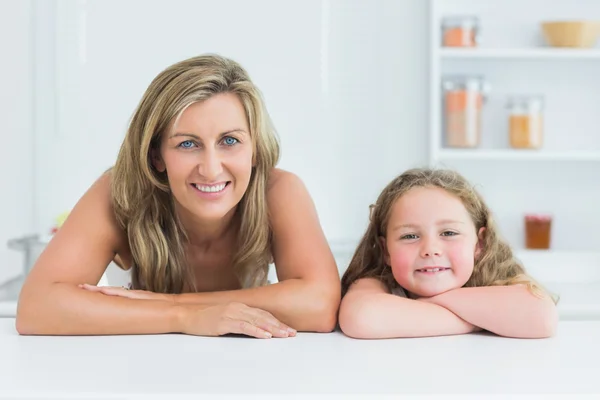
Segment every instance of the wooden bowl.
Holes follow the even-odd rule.
[[[542,30],[545,38],[550,46],[557,47],[588,48],[594,47],[600,34],[600,21],[547,21],[541,23]]]

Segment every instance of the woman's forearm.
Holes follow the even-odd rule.
[[[340,327],[345,334],[352,337],[366,339],[437,336],[469,333],[479,329],[461,318],[444,308],[436,305],[396,296],[391,294],[381,293],[349,293],[342,301],[339,318]]]
[[[484,329],[503,336],[522,338],[539,338],[552,336],[555,331],[558,319],[556,307],[550,298],[541,299],[536,297],[523,285],[516,285],[512,286],[496,286],[455,289],[426,300],[446,308],[465,320]]]
[[[16,319],[16,326],[18,333],[26,335],[101,335],[124,334],[155,334],[176,332],[180,331],[179,322],[180,313],[177,306],[173,303],[163,301],[149,300],[140,301],[114,296],[107,296],[103,294],[86,291],[72,284],[60,283],[52,283],[45,287],[24,287],[19,300]]]
[[[175,296],[175,302],[185,304],[218,304],[230,302],[240,302],[252,307],[259,308],[269,312],[283,323],[299,331],[330,332],[335,328],[340,298],[340,292],[339,287],[300,279],[290,279],[274,284],[253,288],[228,291],[193,293],[180,294]]]

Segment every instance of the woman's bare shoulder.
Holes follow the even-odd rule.
[[[296,187],[297,188],[304,188],[304,184],[300,178],[295,174],[289,171],[278,168],[274,168],[270,171],[267,188],[267,192],[268,196],[276,195],[280,191]]]
[[[111,204],[110,174],[102,174],[89,188],[78,201],[63,224],[53,237],[36,262],[31,274],[34,281],[73,283],[97,282],[105,271],[108,264],[114,259],[116,254],[120,256],[128,254],[127,237],[123,229],[118,226]]]

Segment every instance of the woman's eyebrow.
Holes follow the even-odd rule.
[[[170,139],[174,137],[182,137],[180,136],[186,137],[190,137],[198,140],[202,140],[201,139],[198,135],[192,133],[186,132],[175,132],[169,136],[169,140]],[[224,133],[219,134],[220,137],[229,134],[236,132],[247,133],[244,129],[239,128],[235,128],[235,129],[228,130],[223,132]]]

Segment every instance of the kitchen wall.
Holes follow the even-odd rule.
[[[426,162],[426,130],[427,58],[424,51],[427,35],[425,1],[402,1],[314,0],[282,3],[276,0],[245,1],[233,0],[219,2],[178,0],[165,7],[163,1],[120,1],[116,14],[117,1],[90,1],[84,2],[66,2],[57,10],[60,23],[57,54],[58,102],[54,131],[45,128],[38,134],[37,153],[43,167],[36,170],[40,193],[54,193],[37,199],[38,229],[45,230],[55,215],[70,207],[100,173],[112,164],[125,131],[127,122],[150,80],[162,69],[171,63],[195,54],[214,51],[238,59],[249,71],[263,92],[282,141],[281,167],[295,172],[304,180],[314,198],[326,233],[333,240],[355,238],[365,225],[369,205],[382,187],[393,175],[408,167]],[[208,13],[215,16],[227,15],[227,30],[219,17],[197,19]],[[40,94],[52,99],[51,88]],[[79,22],[81,13],[86,15],[85,27]],[[52,37],[48,31],[42,39]]]
[[[6,244],[9,238],[26,234],[34,229],[34,209],[33,182],[34,162],[33,157],[35,142],[33,135],[33,117],[32,96],[33,92],[32,67],[32,33],[31,18],[32,9],[30,1],[4,0],[0,2],[0,51],[2,55],[0,66],[0,121],[1,126],[0,157],[0,282],[19,273],[21,254],[7,248]]]
[[[150,80],[167,65],[198,53],[216,52],[238,59],[248,70],[265,95],[267,105],[280,134],[283,150],[281,167],[295,172],[304,180],[314,198],[325,232],[332,242],[354,243],[366,225],[369,205],[392,177],[409,167],[424,165],[428,160],[428,49],[429,37],[428,2],[421,0],[314,0],[280,2],[276,0],[173,1],[149,0],[26,1],[4,0],[0,3],[0,40],[5,57],[0,69],[3,86],[1,99],[4,125],[1,165],[4,172],[0,212],[0,270],[0,279],[15,270],[18,255],[3,246],[7,239],[30,231],[47,232],[56,215],[71,208],[98,175],[113,163],[129,119]],[[552,207],[566,207],[557,230],[557,249],[595,250],[600,239],[599,222],[600,186],[595,181],[598,163],[568,163],[558,168],[548,164],[502,166],[467,162],[457,166],[484,190],[497,214],[499,222],[513,244],[521,246],[521,205],[525,202],[533,207],[552,197]],[[540,179],[533,181],[520,171],[534,171]],[[568,190],[577,200],[561,200]]]

